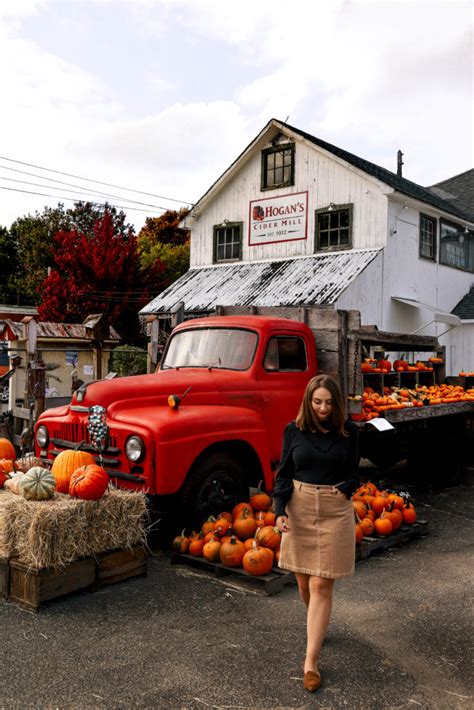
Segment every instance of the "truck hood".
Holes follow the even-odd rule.
[[[187,403],[192,402],[196,405],[205,393],[207,405],[212,402],[214,392],[216,403],[220,402],[220,397],[218,380],[224,372],[199,368],[181,368],[177,370],[164,370],[154,374],[124,377],[113,380],[102,380],[88,385],[84,399],[80,402],[73,399],[72,405],[80,405],[86,407],[99,404],[109,410],[109,414],[113,415],[113,410],[126,406],[133,408],[156,399],[156,405],[167,405],[167,399],[170,394],[183,396],[186,389],[190,387],[186,399]]]

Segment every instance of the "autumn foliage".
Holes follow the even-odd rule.
[[[136,295],[141,286],[136,240],[132,230],[123,230],[108,210],[95,221],[93,228],[89,233],[75,229],[59,231],[54,238],[54,266],[40,287],[41,301],[38,307],[39,319],[47,321],[82,322],[86,314],[103,313],[108,315],[110,322],[120,328],[131,310],[134,314],[149,301],[148,294],[142,292],[139,300]]]

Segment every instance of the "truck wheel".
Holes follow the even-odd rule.
[[[209,516],[218,514],[224,511],[231,511],[237,502],[248,499],[249,489],[245,482],[245,475],[242,468],[235,459],[226,454],[217,453],[212,455],[196,466],[189,476],[183,492],[182,500],[186,522],[192,523],[197,530]]]

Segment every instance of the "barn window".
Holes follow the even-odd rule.
[[[214,262],[241,260],[242,255],[242,223],[228,223],[224,225],[214,227]]]
[[[419,249],[420,257],[435,260],[436,258],[436,219],[420,213],[420,236]]]
[[[439,260],[441,264],[469,271],[474,273],[474,234],[461,225],[440,220],[440,255]]]
[[[334,205],[332,202],[329,207],[316,211],[316,217],[315,221],[316,229],[316,251],[323,251],[352,248],[352,205]]]
[[[294,144],[289,143],[262,151],[262,168],[261,189],[264,190],[293,185],[294,181],[295,151]]]

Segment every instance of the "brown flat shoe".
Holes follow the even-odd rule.
[[[321,684],[321,676],[319,672],[309,671],[304,673],[304,686],[308,691],[313,692],[319,688]]]

